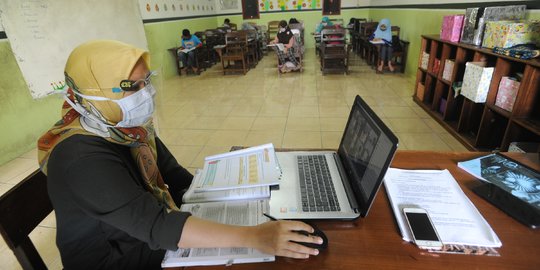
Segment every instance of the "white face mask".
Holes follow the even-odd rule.
[[[88,100],[105,101],[111,101],[117,103],[123,112],[123,119],[114,126],[109,125],[104,123],[94,115],[89,112],[79,104],[75,104],[67,97],[65,97],[66,101],[78,112],[82,115],[110,127],[134,127],[141,126],[150,120],[154,111],[154,100],[153,98],[156,92],[151,83],[133,94],[118,100],[95,96],[89,96],[74,92],[77,95]]]
[[[280,27],[279,32],[283,32],[287,29],[285,28],[281,28]]]

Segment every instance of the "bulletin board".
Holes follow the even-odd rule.
[[[86,41],[97,39],[113,39],[128,43],[147,50],[147,43],[141,16],[137,0],[89,0],[0,0],[0,17],[17,62],[33,98],[41,98],[52,93],[64,83],[64,67],[67,59],[73,48]]]

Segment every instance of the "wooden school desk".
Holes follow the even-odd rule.
[[[316,256],[303,260],[276,257],[276,262],[249,264],[240,264],[229,266],[198,267],[189,269],[316,269],[537,269],[540,265],[540,231],[531,229],[520,223],[481,198],[472,191],[472,187],[478,185],[480,181],[457,167],[457,162],[480,156],[483,153],[473,152],[456,153],[450,152],[398,151],[391,166],[396,168],[415,169],[448,169],[460,185],[462,189],[494,230],[502,242],[502,247],[498,249],[500,256],[494,257],[479,255],[441,254],[424,252],[411,243],[403,241],[400,234],[383,184],[367,217],[353,221],[319,221],[314,223],[325,232],[329,240],[329,247]],[[509,156],[539,170],[538,155],[526,156],[511,152]]]

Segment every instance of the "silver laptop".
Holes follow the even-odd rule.
[[[360,96],[356,96],[338,151],[277,152],[277,157],[282,170],[282,177],[278,188],[271,191],[270,206],[270,214],[279,219],[353,219],[366,216],[373,202],[397,148],[398,139],[392,132],[371,109]]]

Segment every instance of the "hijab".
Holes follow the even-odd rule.
[[[392,37],[391,26],[390,20],[385,18],[380,21],[375,32],[374,33],[374,38],[380,38],[388,42],[390,42],[392,41]],[[381,25],[385,25],[386,26],[386,30],[385,31],[381,30]]]
[[[172,210],[178,210],[163,180],[156,163],[157,154],[155,138],[155,131],[151,120],[142,126],[125,128],[113,126],[122,121],[123,113],[118,104],[108,99],[118,100],[124,97],[125,93],[120,87],[120,81],[128,79],[137,62],[141,59],[149,67],[149,56],[148,52],[118,41],[98,40],[81,44],[72,51],[66,63],[65,74],[67,89],[65,96],[71,103],[80,104],[91,117],[83,116],[73,108],[67,101],[62,104],[62,118],[49,130],[38,139],[38,160],[42,171],[47,175],[47,165],[50,155],[56,146],[64,140],[78,134],[102,137],[109,142],[130,147],[132,157],[136,163],[145,182],[145,187],[162,203]],[[84,96],[99,97],[106,99],[97,101],[84,98]]]

